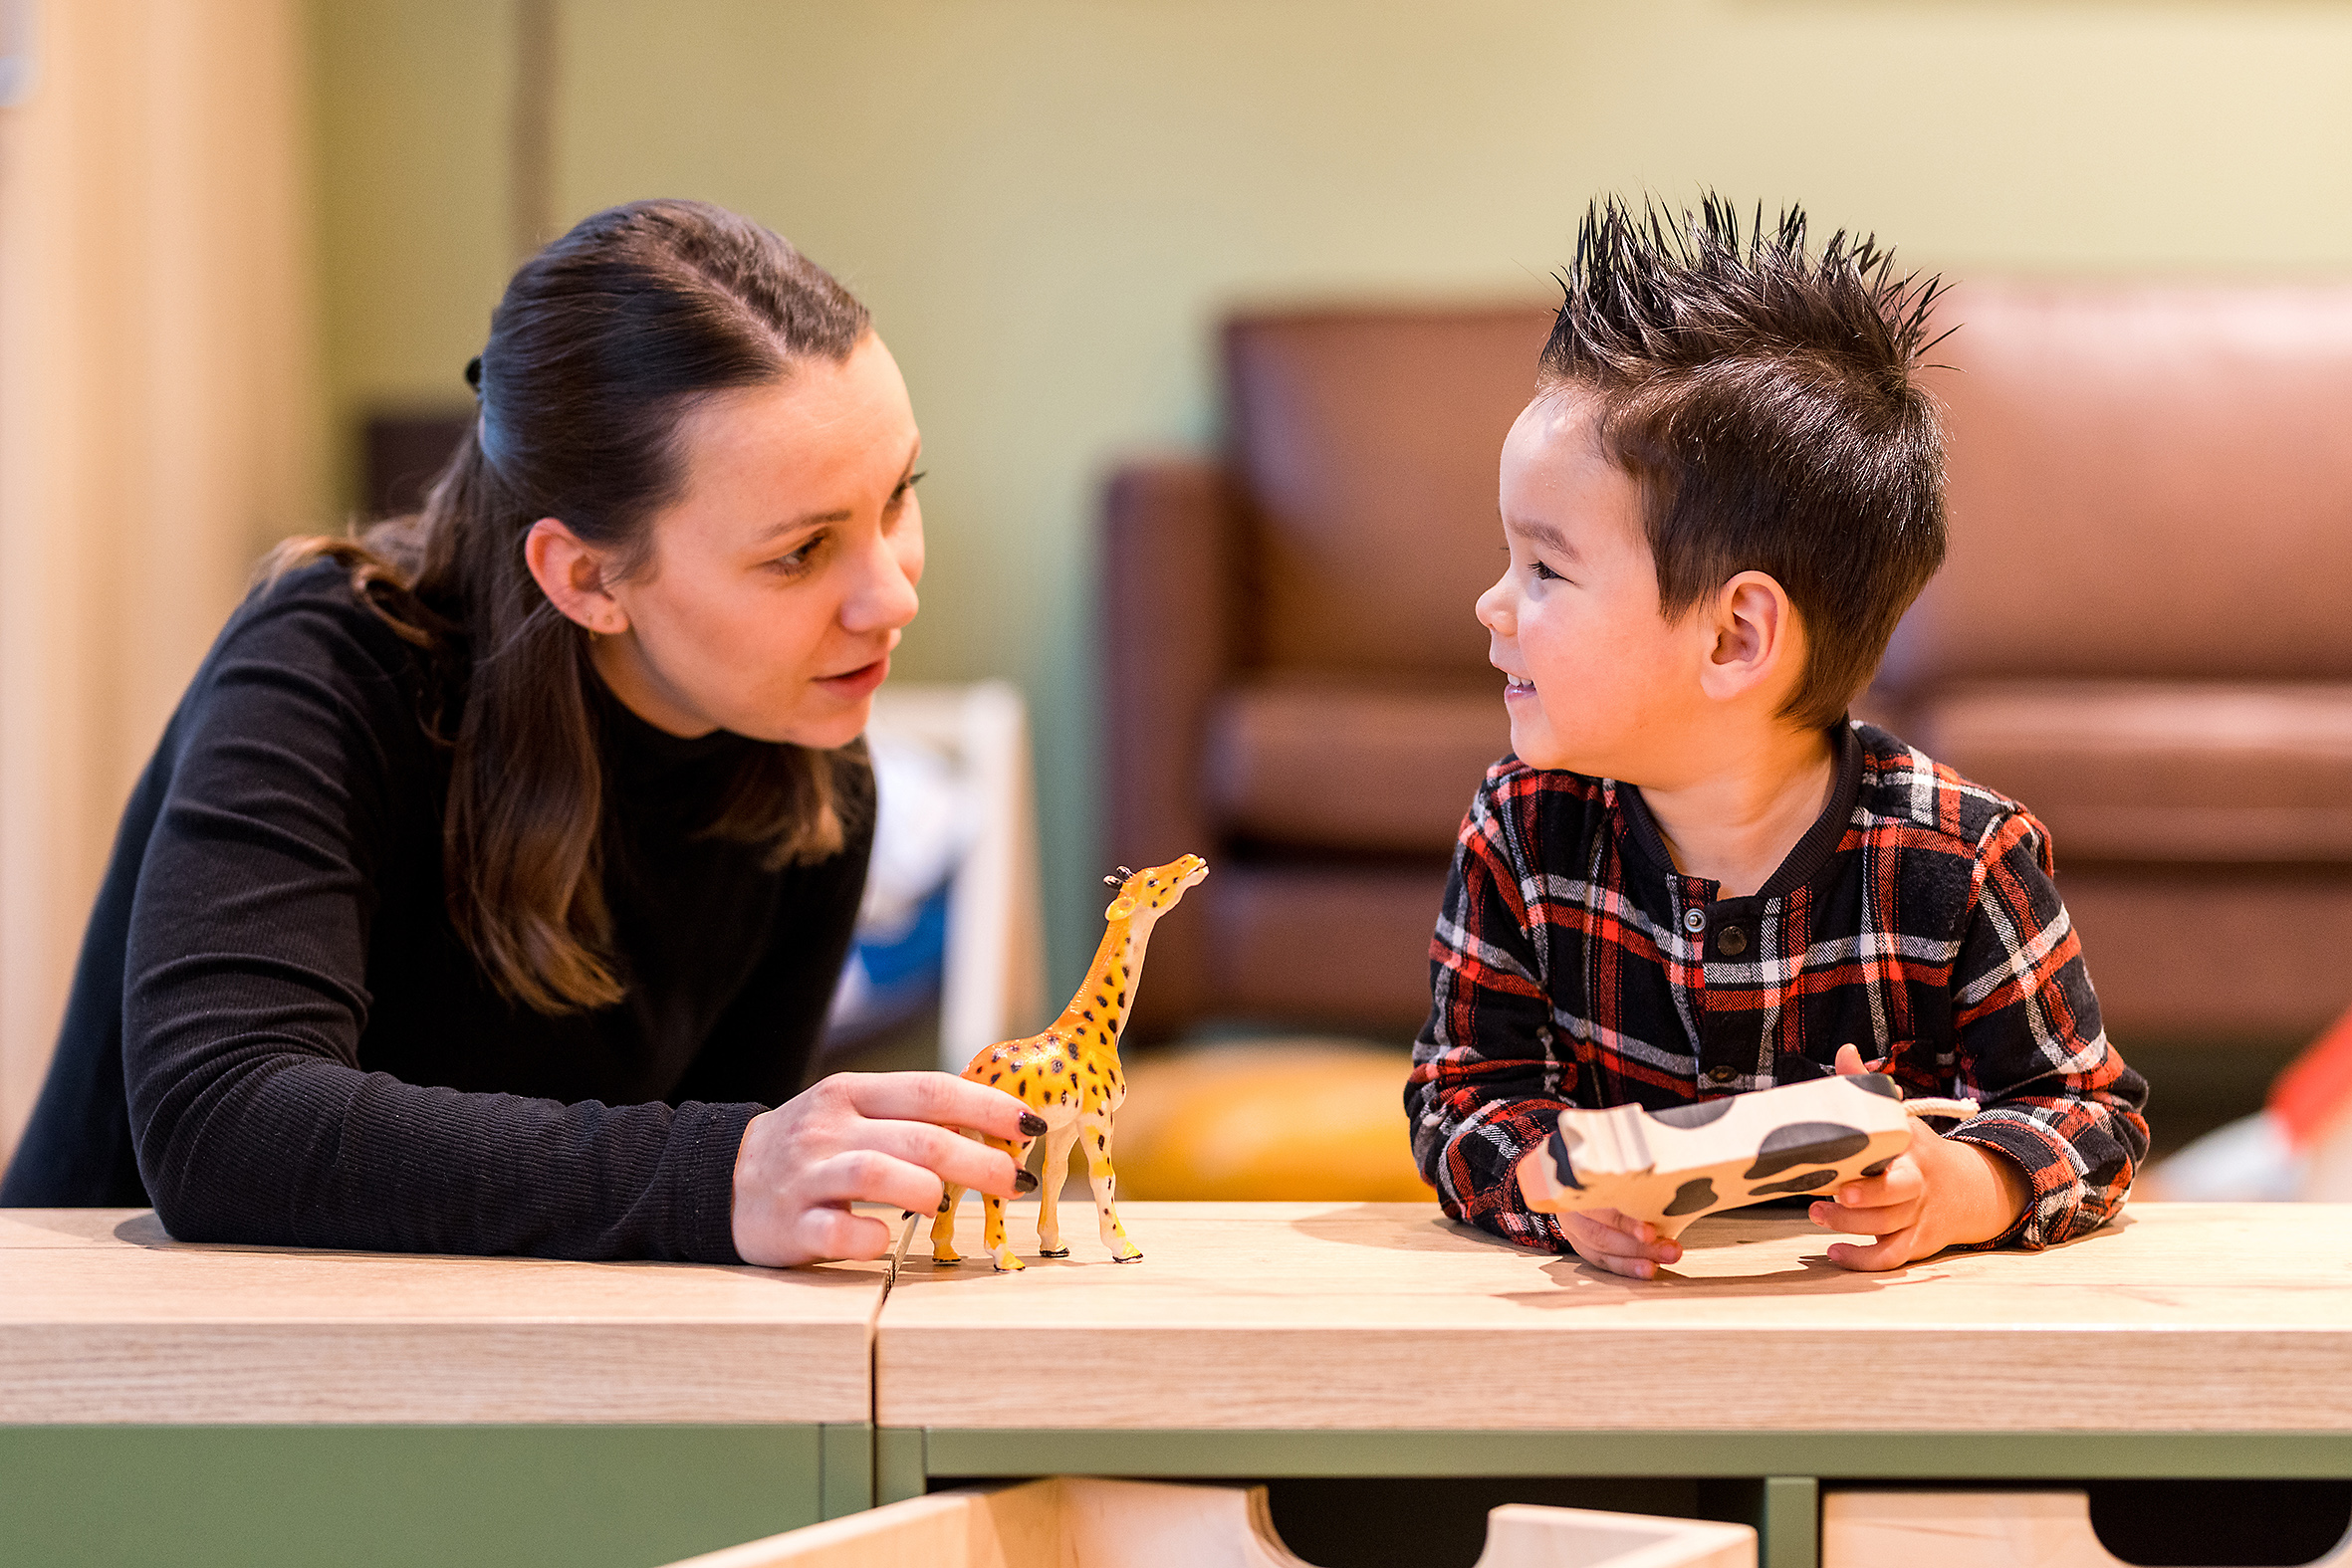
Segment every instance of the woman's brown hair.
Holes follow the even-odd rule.
[[[605,793],[603,741],[588,632],[556,610],[525,565],[524,537],[538,518],[558,517],[583,541],[611,553],[623,577],[650,556],[652,516],[680,493],[684,478],[678,431],[682,413],[707,393],[783,380],[798,360],[844,360],[869,328],[867,311],[830,276],[768,229],[706,203],[657,199],[594,213],[517,272],[494,313],[486,350],[469,370],[480,414],[415,515],[375,527],[359,540],[290,540],[270,561],[272,575],[324,557],[348,566],[353,586],[424,655],[431,671],[426,721],[452,748],[442,853],[449,916],[471,953],[505,994],[545,1013],[607,1006],[624,995],[601,878]],[[762,847],[771,867],[824,857],[841,849],[849,777],[864,767],[860,750],[748,747],[707,831]]]

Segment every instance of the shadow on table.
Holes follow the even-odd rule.
[[[1671,1268],[1660,1269],[1652,1280],[1630,1279],[1571,1256],[1544,1261],[1540,1270],[1559,1287],[1551,1290],[1502,1293],[1499,1298],[1542,1308],[1614,1304],[1631,1300],[1693,1294],[1730,1298],[1866,1293],[1940,1277],[1931,1271],[1965,1253],[1949,1250],[1893,1269],[1871,1272],[1850,1271],[1830,1261],[1824,1252],[1798,1257],[1794,1267],[1779,1267],[1757,1273],[1693,1275]],[[2087,1235],[2042,1250],[2047,1253],[2095,1243],[2137,1223],[2127,1213]],[[2037,1253],[2018,1252],[2011,1254],[2019,1269],[2030,1269]],[[1824,1232],[1819,1238],[1824,1247],[1841,1238]]]
[[[1363,1204],[1317,1214],[1293,1222],[1292,1230],[1320,1240],[1410,1252],[1462,1251],[1467,1247],[1486,1247],[1532,1257],[1544,1256],[1470,1226],[1451,1220],[1433,1208],[1388,1204]]]

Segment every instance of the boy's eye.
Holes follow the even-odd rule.
[[[1560,575],[1547,566],[1544,562],[1538,560],[1531,562],[1530,571],[1537,580],[1561,580]]]
[[[926,475],[927,471],[919,471],[910,474],[898,484],[892,493],[889,504],[893,507],[898,506]]]

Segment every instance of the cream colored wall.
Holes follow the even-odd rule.
[[[693,194],[740,207],[792,237],[862,293],[907,371],[928,440],[932,575],[901,669],[922,678],[1009,674],[1035,702],[1057,980],[1081,966],[1094,921],[1090,526],[1099,480],[1120,452],[1213,440],[1212,324],[1231,305],[1335,296],[1543,296],[1587,195],[1608,188],[1804,200],[1823,223],[1867,227],[1959,277],[2003,270],[2342,272],[2352,259],[2352,10],[2306,3],[2080,0],[1489,0],[1453,5],[1293,0],[875,0],[855,5],[738,0],[570,0],[561,11],[557,188],[565,218],[634,195]],[[338,407],[452,393],[501,281],[505,6],[318,1],[330,364]]]
[[[163,0],[54,0],[37,8],[35,78],[23,101],[0,111],[0,1162],[14,1145],[46,1073],[75,958],[126,794],[266,544],[321,511],[304,53],[299,0],[217,0],[201,10]]]

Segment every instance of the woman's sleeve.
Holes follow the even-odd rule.
[[[738,1261],[731,1237],[732,1167],[744,1128],[759,1104],[601,1105],[424,1087],[358,1068],[357,1045],[371,1003],[365,972],[381,855],[393,844],[412,770],[429,766],[396,645],[363,611],[295,597],[248,613],[225,635],[181,710],[169,787],[143,858],[130,916],[124,984],[124,1074],[140,1171],[164,1225],[176,1237],[369,1249]]]

